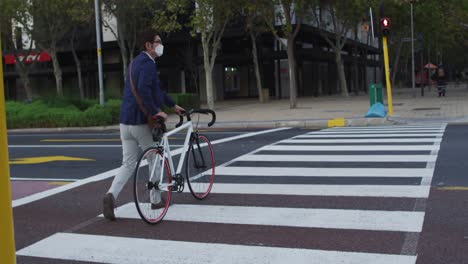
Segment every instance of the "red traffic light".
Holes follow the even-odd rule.
[[[385,17],[383,18],[382,18],[380,22],[382,35],[384,36],[388,36],[390,33],[390,19],[386,17]]]
[[[389,19],[387,18],[383,18],[382,21],[382,26],[385,27],[389,27],[390,23]]]

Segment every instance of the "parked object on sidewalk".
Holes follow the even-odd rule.
[[[365,116],[367,118],[373,118],[371,117],[381,118],[385,117],[387,113],[385,107],[382,103],[374,103],[376,104],[372,105]]]
[[[376,103],[383,103],[383,88],[382,84],[371,84],[370,83],[369,88],[370,106],[372,106]]]

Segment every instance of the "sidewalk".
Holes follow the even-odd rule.
[[[425,96],[421,98],[421,88],[416,88],[417,95],[414,99],[412,89],[393,89],[394,116],[384,118],[364,118],[369,108],[369,95],[351,95],[347,98],[340,95],[313,97],[304,97],[298,98],[297,109],[289,109],[289,99],[276,100],[272,99],[264,104],[260,104],[257,99],[242,99],[215,102],[215,109],[217,116],[215,127],[222,128],[268,128],[286,126],[314,128],[326,128],[330,119],[345,118],[345,126],[361,126],[395,124],[403,124],[411,122],[444,122],[455,123],[468,122],[468,89],[467,84],[457,86],[453,85],[448,85],[446,97],[437,97],[437,87],[425,88]],[[8,132],[37,132],[76,131],[91,130],[98,131],[119,129],[118,125],[104,127],[70,128],[11,130]],[[180,118],[172,114],[169,118],[168,127],[173,128]],[[210,120],[206,119],[199,120],[203,127]],[[384,91],[384,100],[386,103],[386,91]]]
[[[369,95],[352,95],[347,98],[340,95],[298,98],[297,109],[289,109],[289,99],[275,100],[262,104],[253,99],[245,100],[237,100],[218,102],[215,105],[217,116],[217,126],[224,127],[270,127],[289,126],[319,128],[327,127],[329,119],[344,118],[346,126],[361,126],[417,122],[468,122],[468,89],[466,85],[450,85],[447,89],[446,97],[437,97],[437,87],[425,88],[425,96],[421,98],[421,88],[416,88],[417,95],[414,99],[412,89],[394,89],[393,94],[394,116],[385,118],[364,118],[369,108]],[[386,101],[386,91],[384,91],[384,101]]]

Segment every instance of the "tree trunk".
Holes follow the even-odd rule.
[[[128,63],[128,54],[127,50],[125,46],[125,44],[123,44],[120,49],[121,53],[123,68],[123,78],[124,82],[126,78],[126,72],[129,61]]]
[[[202,36],[202,43],[203,47],[204,63],[205,76],[206,86],[206,91],[208,108],[214,110],[213,82],[212,75],[212,70],[213,68],[210,61],[210,53],[209,44],[206,39],[206,38],[203,33]]]
[[[85,98],[84,93],[84,88],[82,74],[81,67],[81,63],[75,49],[74,40],[75,42],[76,26],[73,31],[72,37],[71,40],[71,46],[72,52],[76,66],[77,71],[78,83],[79,90],[80,94],[80,99],[82,102]]]
[[[27,101],[30,102],[33,100],[33,96],[31,87],[30,83],[29,74],[29,70],[27,65],[24,65],[24,62],[20,62],[19,60],[16,60],[16,67],[20,76],[20,78],[23,84],[25,90],[26,96]]]
[[[55,48],[52,48],[49,52],[51,56],[53,64],[54,74],[56,82],[56,86],[57,94],[59,97],[63,97],[63,89],[62,76],[62,72]]]
[[[336,56],[336,62],[339,79],[341,91],[341,94],[344,96],[349,97],[349,95],[346,81],[346,77],[344,67],[344,65],[341,54],[341,50],[337,50],[336,48],[335,52]]]
[[[395,80],[397,75],[398,70],[399,60],[401,52],[402,46],[403,46],[403,42],[400,38],[400,40],[396,55],[393,67],[393,72],[391,82],[391,84],[395,84]]]
[[[290,109],[292,109],[296,108],[297,104],[297,91],[296,70],[296,63],[294,51],[294,40],[291,36],[288,40],[288,44],[287,51],[289,68],[290,82]]]
[[[353,47],[353,66],[354,78],[353,83],[354,85],[353,90],[356,96],[359,92],[359,79],[358,60],[358,48],[357,44],[359,40],[358,39],[357,32],[358,28],[356,26],[355,35],[355,41]]]
[[[263,87],[262,86],[261,74],[259,68],[258,57],[256,39],[255,34],[252,32],[250,32],[250,34],[252,45],[252,50],[253,60],[255,71],[257,87],[259,98],[260,103],[264,103],[266,98],[265,99],[262,90]]]

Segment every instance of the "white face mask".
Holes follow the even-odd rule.
[[[164,50],[164,46],[161,44],[159,44],[155,49],[156,54],[159,58],[160,57],[163,55]]]

